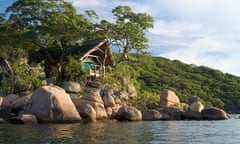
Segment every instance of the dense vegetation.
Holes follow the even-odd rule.
[[[6,12],[0,15],[0,90],[7,91],[7,93],[18,92],[23,90],[34,89],[43,84],[40,78],[43,71],[36,73],[29,64],[34,65],[37,63],[41,68],[43,67],[47,77],[53,77],[59,79],[64,80],[61,76],[65,75],[65,79],[72,79],[82,73],[82,69],[75,72],[69,70],[68,67],[72,67],[75,62],[73,59],[69,59],[70,63],[64,66],[66,63],[66,59],[64,52],[68,47],[80,45],[85,41],[100,38],[108,38],[112,44],[117,46],[122,57],[121,61],[127,59],[128,55],[133,50],[139,53],[148,48],[147,45],[148,40],[145,34],[146,30],[153,27],[153,18],[145,13],[134,13],[129,6],[118,6],[112,10],[113,18],[116,21],[110,21],[103,19],[99,19],[97,14],[93,10],[89,10],[84,13],[78,14],[76,9],[71,3],[64,0],[37,0],[32,1],[26,0],[17,0],[4,11]],[[80,67],[77,64],[75,68]]]
[[[76,77],[81,78],[84,73],[81,68],[81,64],[77,63],[75,59],[69,59],[68,63],[64,62],[63,55],[64,49],[70,46],[80,45],[84,41],[97,38],[107,37],[113,45],[119,48],[119,54],[114,55],[118,64],[113,70],[108,70],[112,73],[105,77],[104,82],[114,81],[118,75],[124,76],[132,80],[136,85],[138,92],[138,96],[136,104],[145,106],[151,103],[158,102],[160,94],[163,89],[171,89],[175,91],[180,98],[182,102],[187,102],[189,96],[196,95],[200,96],[207,107],[211,105],[235,112],[240,109],[240,78],[229,74],[225,74],[218,70],[214,70],[210,68],[202,66],[198,67],[197,66],[184,64],[179,61],[171,61],[165,58],[157,57],[152,57],[146,54],[142,54],[148,48],[147,44],[148,40],[145,33],[148,29],[153,27],[153,18],[145,13],[135,13],[127,6],[118,6],[112,10],[114,21],[100,20],[95,12],[90,10],[83,14],[78,14],[74,6],[70,3],[63,0],[41,0],[37,1],[21,0],[17,0],[14,4],[6,9],[6,13],[0,15],[0,90],[6,91],[6,93],[18,92],[22,90],[32,90],[47,83],[42,78],[42,74],[47,67],[51,67],[51,71],[48,71],[47,77],[56,77],[60,79],[64,72],[66,79],[77,80]],[[133,52],[140,54],[138,55],[128,55]],[[33,68],[30,64],[35,66]]]
[[[170,89],[176,92],[182,102],[188,103],[188,97],[191,96],[196,95],[200,97],[205,105],[206,106],[214,106],[222,108],[232,112],[237,112],[240,108],[240,78],[229,74],[224,74],[223,72],[203,66],[198,66],[185,64],[177,60],[172,61],[166,58],[160,57],[152,57],[148,55],[143,55],[141,56],[132,56],[131,61],[126,62],[122,63],[116,71],[120,71],[124,69],[123,75],[130,77],[134,81],[138,88],[139,96],[144,98],[146,96],[147,100],[149,98],[152,100],[158,100],[161,92],[164,89]]]

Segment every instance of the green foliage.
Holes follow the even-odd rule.
[[[42,86],[42,82],[40,78],[40,71],[35,69],[35,68],[30,67],[29,65],[24,63],[22,64],[18,62],[16,62],[12,64],[12,68],[14,72],[14,76],[12,77],[5,77],[1,80],[0,84],[3,89],[7,91],[7,93],[19,92],[21,91],[32,90]]]
[[[146,99],[151,101],[155,101],[150,99],[149,99],[146,93],[151,93],[160,95],[163,89],[169,89],[175,91],[178,96],[183,103],[188,103],[188,98],[193,95],[199,96],[206,107],[214,106],[235,112],[240,108],[240,83],[240,78],[229,74],[225,74],[218,70],[216,70],[203,66],[198,67],[194,65],[188,65],[176,60],[172,61],[168,59],[160,57],[152,57],[149,55],[131,55],[131,57],[135,57],[130,60],[120,64],[114,71],[116,70],[115,74],[125,76],[129,78],[134,81],[137,86],[138,94],[140,94],[139,99]],[[145,93],[145,97],[140,95]]]
[[[69,56],[71,57],[68,57],[68,61],[64,64],[63,68],[64,78],[68,80],[75,81],[86,80],[87,76],[87,72],[84,70],[81,62],[73,57]]]
[[[121,58],[128,59],[128,55],[129,53],[134,51],[136,52],[140,52],[148,48],[147,44],[148,40],[145,34],[146,30],[150,28],[153,28],[153,21],[154,21],[152,17],[145,13],[136,13],[132,11],[130,7],[126,6],[118,6],[112,10],[112,12],[116,20],[115,22],[109,22],[106,20],[102,20],[101,23],[96,25],[97,29],[99,29],[99,35],[102,36],[110,38],[112,40],[112,44],[117,46],[122,54],[123,54]]]

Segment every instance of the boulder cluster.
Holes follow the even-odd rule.
[[[212,107],[213,108],[205,108],[201,102],[199,97],[193,96],[189,98],[189,105],[182,107],[177,107],[180,105],[180,101],[177,95],[173,91],[165,90],[161,93],[159,105],[151,109],[141,111],[134,107],[127,104],[126,99],[138,96],[135,89],[132,85],[128,85],[126,91],[120,91],[109,88],[104,88],[97,86],[86,93],[87,94],[80,95],[81,88],[80,84],[75,82],[64,82],[62,87],[56,86],[44,86],[36,89],[32,95],[19,97],[18,95],[11,94],[4,97],[0,97],[0,123],[30,124],[47,123],[62,123],[85,122],[94,122],[100,120],[136,121],[147,120],[145,121],[160,120],[186,120],[184,119],[193,120],[223,120],[229,118],[226,112],[220,109]],[[123,83],[127,83],[123,78]]]
[[[173,91],[169,90],[164,90],[161,95],[160,98],[160,105],[150,110],[143,111],[143,120],[222,120],[229,119],[229,115],[223,110],[215,107],[211,107],[205,108],[200,99],[201,98],[197,96],[193,96],[189,97],[189,104],[182,106],[178,97]]]

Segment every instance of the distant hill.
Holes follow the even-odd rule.
[[[170,89],[175,91],[180,98],[181,102],[188,103],[188,97],[195,95],[200,96],[205,106],[214,106],[218,107],[223,108],[229,112],[235,113],[240,112],[240,77],[235,76],[230,74],[226,74],[220,71],[204,66],[189,65],[177,60],[170,60],[166,58],[160,57],[152,57],[148,55],[142,56],[131,56],[130,60],[119,65],[116,71],[121,71],[121,75],[127,76],[134,81],[140,94],[153,93],[160,94],[163,89]]]

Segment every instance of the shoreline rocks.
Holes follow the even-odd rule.
[[[201,102],[200,97],[196,96],[189,97],[189,104],[182,104],[175,92],[168,90],[164,90],[160,97],[160,102],[149,109],[143,110],[141,111],[127,103],[128,98],[122,97],[118,94],[125,91],[102,87],[90,89],[88,93],[81,97],[78,90],[74,92],[79,94],[79,96],[73,97],[70,96],[66,89],[56,86],[43,86],[34,91],[33,95],[19,97],[18,95],[9,95],[6,97],[0,97],[0,115],[1,123],[27,124],[50,123],[61,123],[86,122],[95,122],[101,120],[133,121],[149,121],[172,120],[224,120],[229,119],[228,114],[223,110],[215,107],[205,108]],[[70,83],[70,85],[74,84],[78,88],[78,84]],[[130,97],[126,91],[126,97]]]

